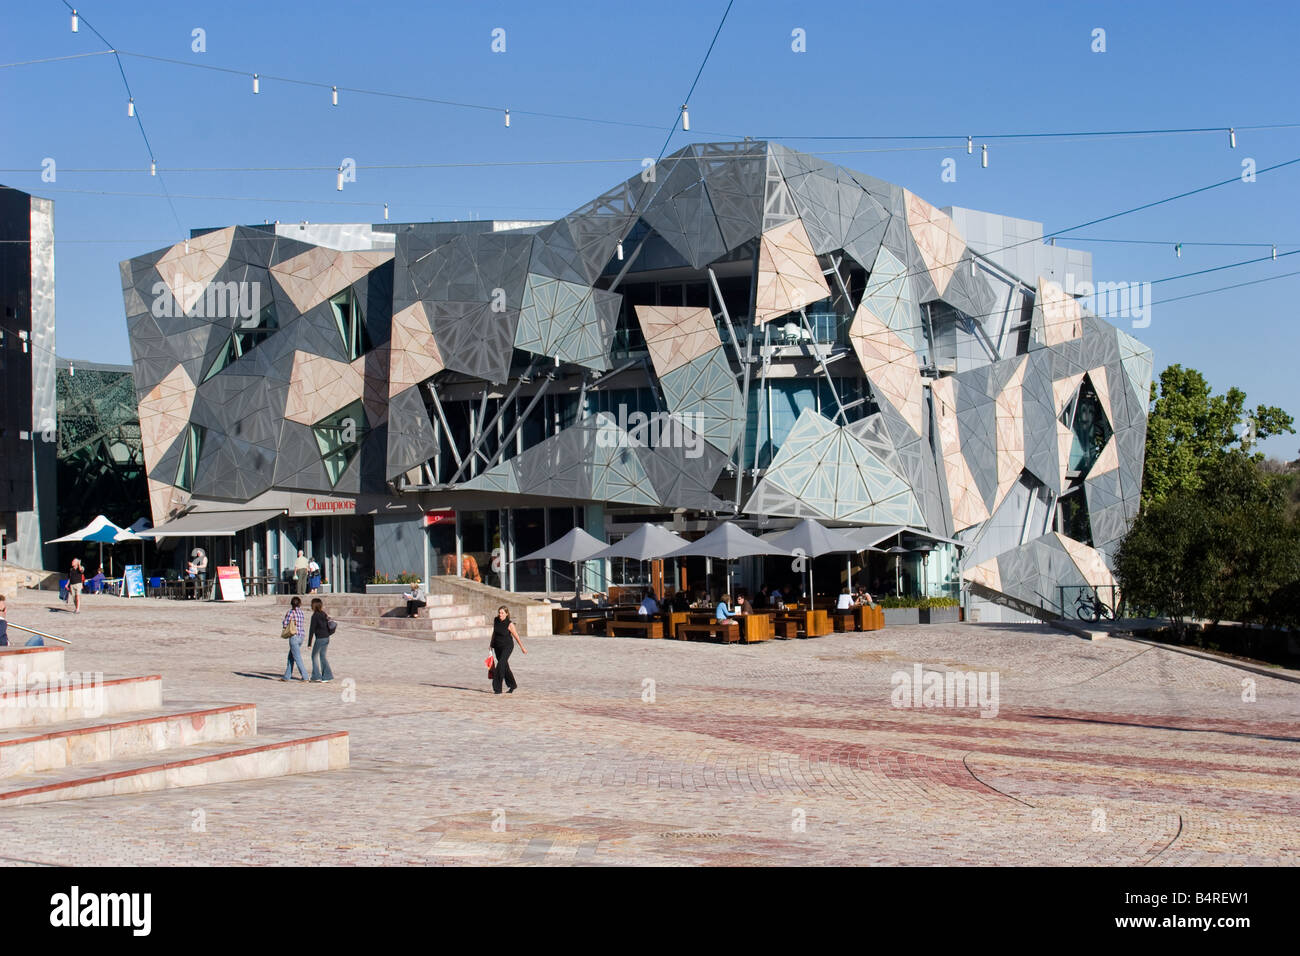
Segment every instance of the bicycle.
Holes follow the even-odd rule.
[[[1079,619],[1086,620],[1096,623],[1104,619],[1114,619],[1114,611],[1096,593],[1090,597],[1086,592],[1081,592],[1076,600],[1076,609]]]

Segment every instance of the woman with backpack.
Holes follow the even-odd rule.
[[[326,653],[332,633],[336,626],[335,622],[331,621],[323,608],[323,602],[319,597],[311,601],[312,615],[309,627],[308,646],[311,650],[312,670],[311,682],[329,683],[334,678],[326,657]]]
[[[281,679],[286,682],[292,679],[293,669],[296,663],[302,682],[307,682],[307,674],[302,655],[302,645],[305,633],[305,616],[301,606],[301,598],[296,595],[292,598],[290,608],[284,618],[282,628],[282,637],[288,638],[289,644],[288,658],[285,672]]]

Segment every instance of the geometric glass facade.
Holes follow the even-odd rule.
[[[1044,244],[1034,223],[963,209],[940,210],[908,190],[768,141],[689,145],[554,222],[381,223],[366,225],[226,227],[121,264],[155,523],[192,508],[273,507],[313,493],[348,499],[374,518],[376,560],[422,518],[380,512],[401,505],[458,517],[454,554],[444,524],[424,535],[442,567],[507,583],[539,572],[510,564],[520,545],[552,530],[553,509],[583,506],[582,519],[599,534],[638,517],[687,522],[695,531],[729,518],[764,528],[808,516],[833,524],[912,528],[957,544],[957,550],[905,562],[912,578],[964,581],[981,599],[1053,610],[1060,585],[1109,583],[1109,557],[1137,510],[1152,353],[1129,335],[1086,311],[1060,284],[1091,278],[1087,254]],[[258,301],[269,322],[226,306]],[[250,318],[257,320],[257,342],[238,339]]]

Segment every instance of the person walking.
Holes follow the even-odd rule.
[[[85,573],[79,558],[74,558],[71,563],[70,570],[68,574],[68,590],[74,605],[74,613],[79,613],[80,607],[80,599],[85,578]]]
[[[313,557],[309,562],[308,567],[308,593],[318,593],[321,585],[321,568]]]
[[[307,588],[309,562],[303,551],[299,550],[294,565],[294,571],[296,582],[296,594],[301,595],[306,594]]]
[[[292,679],[293,669],[296,663],[302,682],[307,682],[307,672],[303,661],[302,646],[305,634],[305,616],[301,606],[301,598],[295,595],[291,600],[291,605],[283,620],[283,631],[288,633],[289,649],[285,673],[280,680],[287,682]]]
[[[319,597],[311,601],[312,615],[309,626],[308,646],[311,651],[312,671],[311,682],[327,683],[332,681],[333,677],[326,655],[331,636],[331,622],[323,608],[323,602]]]
[[[514,624],[510,619],[508,608],[504,605],[499,607],[493,626],[490,649],[496,660],[495,673],[493,680],[493,692],[498,695],[502,693],[503,681],[508,688],[508,693],[513,693],[517,688],[517,683],[509,666],[508,660],[513,650],[514,644],[518,643],[522,652],[527,653]]]

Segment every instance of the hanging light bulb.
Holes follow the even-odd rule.
[[[967,149],[968,155],[973,153],[973,137],[968,135],[967,140]]]
[[[1236,148],[1235,128],[1230,128],[1228,132],[1229,132],[1229,138],[1230,148]]]
[[[75,367],[70,360],[69,367],[69,377],[75,377]]]
[[[187,255],[190,250],[189,241],[187,238],[184,242],[184,250]]]
[[[970,275],[975,276],[977,272],[977,266],[976,261],[973,256],[970,261]]]
[[[624,250],[622,241],[620,240],[617,244],[616,252],[618,261],[624,261]]]
[[[253,73],[253,79],[252,90],[254,94],[260,94],[260,89],[259,74]]]
[[[682,127],[683,131],[690,131],[688,105],[682,104],[681,111]]]
[[[981,148],[982,150],[982,157],[981,162],[982,168],[988,168],[988,148],[987,144],[983,144]]]
[[[389,207],[388,203],[384,203],[384,219],[386,222],[389,218]]]
[[[507,107],[504,112],[504,124],[506,128],[510,128],[510,111]]]
[[[342,167],[339,167],[337,178],[337,191],[343,191],[344,175]]]
[[[135,111],[134,102],[133,98],[129,98],[128,107],[127,113],[128,117],[135,117]]]
[[[1175,250],[1177,258],[1181,258],[1181,253],[1182,247],[1181,243],[1175,245]]]
[[[150,176],[156,176],[156,161],[151,160],[150,169]]]
[[[332,102],[332,106],[338,107],[338,90],[337,86],[333,86],[331,96]]]
[[[73,9],[71,15],[71,32],[77,33],[79,29],[79,18],[76,9]]]
[[[1272,260],[1276,262],[1277,256],[1277,252],[1276,245],[1272,245]]]

